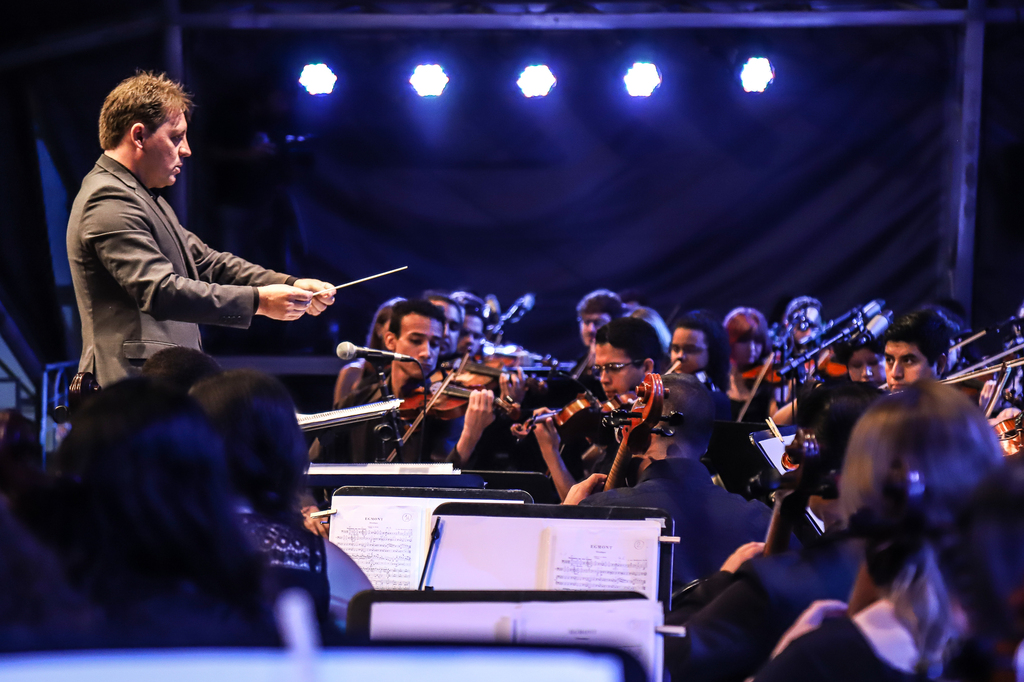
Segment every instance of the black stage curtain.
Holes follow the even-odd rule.
[[[1024,278],[1021,273],[1021,265],[1024,261],[1024,95],[1020,87],[1020,75],[1024,70],[1024,30],[1019,26],[989,26],[987,30],[984,63],[983,101],[976,239],[974,293],[974,319],[981,327],[1015,315],[1024,298]]]
[[[941,294],[943,234],[948,221],[950,111],[956,95],[957,29],[945,27],[751,31],[314,33],[206,31],[186,34],[187,83],[198,103],[190,131],[187,225],[214,246],[291,273],[341,281],[408,264],[409,272],[344,291],[328,314],[288,325],[259,319],[249,331],[206,329],[206,348],[212,352],[330,352],[336,340],[363,338],[375,305],[394,295],[412,296],[424,288],[467,288],[496,295],[505,306],[526,290],[537,294],[537,306],[505,338],[566,359],[578,353],[574,305],[591,288],[640,289],[663,315],[700,306],[722,315],[737,304],[769,310],[785,295],[813,294],[823,300],[829,316],[878,296],[899,312]],[[138,68],[159,67],[159,42],[154,39],[44,65],[27,86],[38,104],[40,127],[69,190],[69,202],[99,151],[94,127],[102,98],[116,82]],[[757,53],[768,54],[777,69],[777,82],[764,94],[744,94],[736,80],[740,62]],[[638,59],[657,62],[665,81],[650,99],[628,98],[620,77]],[[441,99],[420,99],[406,82],[416,63],[443,63],[452,80]],[[295,81],[306,61],[327,61],[340,77],[333,96],[310,98]],[[513,83],[524,66],[541,62],[550,65],[559,82],[547,99],[525,99]]]

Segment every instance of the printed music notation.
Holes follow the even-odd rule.
[[[564,590],[620,590],[635,591],[656,599],[659,548],[657,538],[660,530],[652,525],[651,529],[615,528],[607,521],[606,528],[597,531],[591,527],[558,526],[547,529],[548,562],[547,589]]]
[[[363,571],[375,589],[416,589],[419,579],[419,570],[422,560],[423,510],[415,507],[357,507],[341,508],[331,524],[330,540],[348,554]]]

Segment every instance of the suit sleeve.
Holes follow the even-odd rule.
[[[171,320],[248,328],[255,311],[253,289],[249,286],[225,285],[192,279],[177,273],[153,236],[153,227],[139,198],[127,189],[112,186],[104,188],[91,196],[84,207],[81,222],[81,236],[95,252],[101,264],[143,311],[157,320]]]

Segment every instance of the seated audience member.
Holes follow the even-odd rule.
[[[660,359],[668,358],[669,350],[672,335],[662,317],[652,308],[641,306],[632,310],[627,316],[640,319],[651,325],[657,333],[662,346],[662,355]]]
[[[836,502],[812,497],[809,506],[824,520],[826,531],[820,541],[799,549],[762,557],[763,544],[741,546],[718,571],[673,602],[673,610],[666,619],[670,624],[687,626],[687,637],[666,639],[666,667],[676,679],[703,681],[743,680],[753,674],[770,654],[777,641],[807,606],[817,599],[845,599],[852,587],[862,555],[862,544],[846,539],[841,533],[846,518],[836,511]],[[882,393],[862,383],[818,387],[808,395],[799,414],[799,431],[816,436],[825,470],[841,469],[849,436],[860,416]]]
[[[386,381],[391,394],[400,399],[411,397],[436,367],[439,349],[443,340],[445,319],[442,309],[426,300],[407,300],[395,304],[384,339],[386,350],[414,357],[418,363],[391,362]],[[402,461],[451,461],[463,467],[469,462],[485,428],[494,422],[494,393],[489,390],[476,390],[470,395],[465,416],[447,421],[428,416],[406,442],[401,451]],[[357,462],[373,462],[385,455],[381,442],[374,433],[376,422],[365,422],[338,432],[328,432],[320,437],[319,460],[324,461]],[[342,401],[341,408],[371,403],[381,400],[383,388],[377,380]]]
[[[837,362],[846,366],[848,375],[851,381],[857,383],[863,382],[878,387],[885,386],[886,382],[884,347],[881,341],[865,341],[857,342],[845,343],[834,345],[834,357]]]
[[[732,410],[728,395],[724,392],[729,386],[730,352],[729,339],[721,322],[706,311],[694,310],[684,314],[674,323],[669,358],[671,366],[677,364],[676,372],[695,375],[711,391],[715,406],[715,420],[732,420]]]
[[[642,383],[646,374],[658,371],[661,345],[657,333],[651,325],[637,318],[624,317],[612,321],[600,328],[595,335],[595,373],[600,379],[602,389],[606,397],[625,395],[632,399],[636,387]],[[569,488],[576,483],[563,459],[561,438],[552,420],[538,421],[534,433],[543,457],[560,497],[564,500]],[[607,449],[604,445],[592,447],[584,456],[585,469],[610,468],[612,458],[607,455]],[[534,413],[540,415],[552,411],[541,407]],[[596,432],[587,436],[598,442],[600,434]]]
[[[741,307],[733,310],[725,317],[724,326],[728,335],[730,347],[730,363],[729,384],[726,390],[732,406],[732,417],[737,418],[750,397],[755,379],[749,377],[758,366],[763,365],[770,353],[767,323],[762,313],[754,308]],[[744,421],[751,422],[763,421],[773,411],[774,403],[771,386],[763,381],[757,392],[750,401],[750,405],[743,417]]]
[[[68,585],[57,558],[40,544],[10,513],[4,500],[0,497],[0,651],[9,652],[32,649],[56,649],[99,644],[99,639],[86,634],[95,627],[95,615],[85,599]]]
[[[946,322],[937,312],[923,310],[906,314],[895,318],[883,337],[884,345],[886,384],[890,391],[899,391],[918,381],[930,379],[940,379],[945,373],[947,365],[947,352],[950,345],[950,332]]]
[[[361,569],[339,548],[306,530],[299,508],[299,497],[308,463],[304,438],[296,420],[295,406],[286,388],[274,377],[252,370],[234,370],[198,383],[190,394],[199,401],[224,442],[229,475],[238,499],[238,507],[242,525],[265,561],[271,597],[290,587],[301,587],[311,595],[322,624],[331,617],[342,622],[346,619],[348,602],[355,593],[372,587]]]
[[[147,359],[141,369],[142,376],[168,382],[186,392],[197,382],[207,377],[220,373],[222,369],[218,362],[211,356],[199,350],[185,347],[170,347],[157,352]]]
[[[172,387],[141,378],[122,380],[91,398],[72,418],[73,427],[57,454],[64,472],[80,482],[75,501],[65,500],[63,523],[72,527],[66,553],[70,579],[101,609],[113,639],[131,646],[274,645],[277,641],[276,627],[261,593],[261,560],[237,523],[221,440],[196,402]]]
[[[333,405],[336,409],[351,393],[360,390],[361,382],[371,382],[377,379],[377,369],[372,361],[360,358],[347,363],[340,371],[335,384]],[[366,347],[376,350],[385,350],[383,336],[389,324],[393,305],[406,299],[399,297],[386,300],[375,312],[365,343]]]
[[[959,634],[948,587],[938,568],[939,554],[951,542],[951,529],[977,483],[1003,463],[993,431],[977,406],[957,390],[931,382],[920,382],[881,399],[867,411],[853,431],[841,479],[840,504],[851,517],[850,531],[865,538],[865,554],[848,603],[814,603],[779,644],[779,652],[754,678],[759,681],[842,680],[913,680],[940,675],[951,642]]]
[[[960,611],[966,616],[967,635],[962,654],[952,661],[951,679],[987,681],[1021,679],[1020,660],[1024,628],[1024,605],[1019,597],[1024,591],[1024,467],[1020,461],[1008,461],[1006,467],[989,476],[974,492],[969,505],[957,524],[956,542],[941,555],[941,567]]]
[[[666,393],[661,414],[667,416],[677,412],[683,415],[682,425],[669,425],[675,434],[670,437],[654,433],[640,463],[639,479],[635,485],[601,492],[607,476],[595,474],[569,491],[563,503],[602,506],[652,507],[667,510],[675,521],[675,535],[681,538],[674,551],[673,568],[673,584],[679,586],[712,573],[742,544],[762,540],[767,531],[772,511],[760,502],[746,500],[715,485],[708,470],[700,461],[710,441],[714,418],[714,407],[708,390],[692,375],[675,374],[662,377]]]

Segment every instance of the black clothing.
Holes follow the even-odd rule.
[[[710,391],[715,410],[715,420],[722,421],[734,421],[732,402],[724,391]]]
[[[667,616],[666,623],[687,626],[686,638],[667,638],[665,644],[665,666],[675,680],[711,681],[742,680],[755,673],[768,657],[780,638],[802,612],[815,600],[828,599],[847,600],[864,553],[859,542],[828,538],[814,546],[769,557],[757,557],[743,564],[729,580],[727,574],[715,574],[707,585],[689,595]],[[694,602],[710,598],[710,603],[694,612]]]
[[[914,675],[895,669],[877,657],[871,645],[850,618],[825,619],[820,627],[793,641],[755,677],[755,682],[792,682],[828,680],[832,682],[909,682],[928,679],[921,675]]]
[[[764,540],[772,512],[761,502],[747,500],[714,485],[708,471],[700,461],[679,457],[652,461],[640,476],[639,482],[631,488],[621,488],[594,494],[580,504],[602,506],[654,507],[666,510],[675,521],[675,535],[680,537],[680,543],[675,546],[673,565],[673,584],[686,583],[713,573],[743,543]]]
[[[285,589],[296,587],[303,589],[309,594],[316,609],[318,620],[322,623],[329,622],[330,590],[327,573],[325,542],[323,538],[308,531],[300,523],[292,524],[274,521],[256,513],[241,513],[239,517],[241,526],[264,561],[266,588],[271,603]]]
[[[374,428],[381,422],[373,420],[346,427],[331,430],[319,435],[321,450],[318,462],[364,463],[377,461],[386,456],[380,440],[374,433]],[[464,424],[464,418],[445,420],[428,417],[402,446],[401,461],[408,463],[458,461],[458,455],[455,449]],[[343,400],[339,408],[346,408],[380,401],[382,394],[378,378],[374,376],[367,381],[361,381],[354,391]],[[404,432],[408,425],[399,420],[399,428]],[[388,453],[394,447],[389,445]]]

